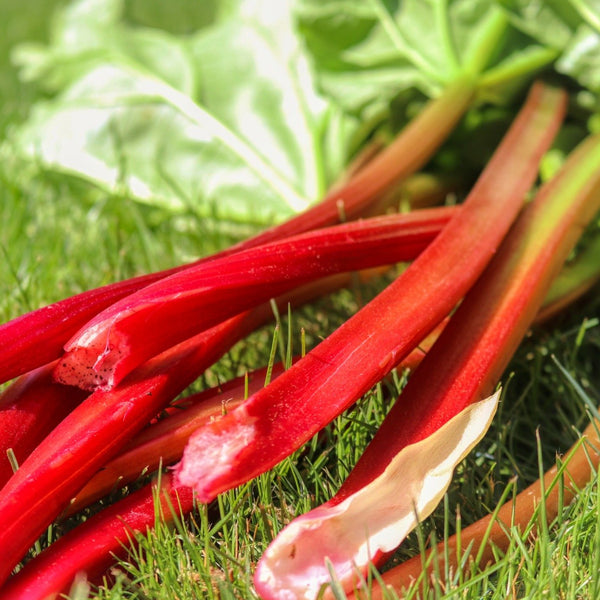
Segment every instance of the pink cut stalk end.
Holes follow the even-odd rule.
[[[231,413],[238,417],[235,428],[227,428],[221,432],[218,427],[218,421],[212,423],[216,427],[199,429],[189,440],[184,453],[184,458],[176,468],[175,478],[177,486],[193,488],[196,492],[198,501],[207,503],[211,501],[222,491],[219,487],[220,480],[228,475],[231,469],[231,465],[235,464],[245,449],[256,437],[256,429],[251,418],[245,418],[245,412],[243,407],[239,407]],[[186,456],[193,457],[189,460],[185,460]],[[209,464],[209,468],[202,467]]]
[[[314,600],[331,579],[330,567],[343,589],[348,592],[358,585],[370,562],[375,562],[396,548],[414,527],[434,510],[449,486],[455,467],[485,434],[495,413],[500,393],[469,406],[428,437],[405,448],[393,459],[381,475],[338,504],[327,503],[295,519],[276,537],[259,562],[255,575],[255,588],[263,600]]]
[[[356,540],[348,539],[350,531],[342,531],[336,525],[338,520],[347,510],[346,503],[335,506],[321,506],[297,518],[278,535],[276,547],[271,546],[262,557],[255,575],[255,588],[263,600],[314,600],[323,586],[330,581],[330,574],[324,561],[315,560],[314,548],[319,547],[318,557],[326,556],[334,568],[336,577],[344,580],[353,577],[354,565],[348,561],[343,550],[349,542],[356,549]],[[363,542],[363,551],[369,550]],[[360,537],[367,539],[366,533]]]

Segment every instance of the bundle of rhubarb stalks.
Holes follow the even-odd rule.
[[[255,593],[262,599],[381,598],[392,588],[398,595],[417,578],[437,578],[469,563],[485,565],[509,545],[511,528],[527,525],[538,510],[549,521],[593,474],[599,460],[597,430],[593,423],[562,463],[509,502],[431,551],[372,577],[373,568],[382,568],[404,540],[442,501],[457,467],[491,427],[500,400],[505,370],[531,326],[559,313],[600,279],[597,236],[579,241],[600,210],[600,134],[584,135],[551,177],[540,178],[540,166],[570,118],[569,94],[555,75],[525,88],[522,80],[558,58],[553,45],[527,47],[515,62],[492,65],[500,40],[508,39],[506,17],[498,11],[455,64],[452,77],[438,77],[419,53],[407,54],[421,70],[419,82],[430,98],[388,143],[370,145],[325,196],[309,208],[215,254],[166,270],[112,283],[31,311],[0,326],[0,600],[42,600],[68,594],[82,579],[99,585],[119,559],[130,557],[139,537],[162,522],[176,522],[218,505],[223,495],[261,476],[317,439],[335,421],[381,382],[401,373],[406,381],[382,423],[338,491],[323,504],[288,520],[252,569]],[[321,342],[277,364],[272,357],[264,369],[191,394],[199,379],[236,344],[283,313],[363,279],[382,281],[381,290]],[[433,185],[416,186],[470,110],[488,102],[509,79],[511,101],[522,100],[477,179],[447,202],[456,180],[435,180]],[[166,79],[133,67],[127,58],[124,71],[136,81],[134,99],[110,93],[123,104],[162,102],[231,146],[254,169],[258,157]],[[51,526],[67,521],[75,525],[41,550],[39,540]],[[304,2],[307,17],[305,30],[326,20],[319,3]],[[259,164],[267,179],[274,173],[264,161]],[[449,52],[451,31],[441,28]],[[374,11],[384,25],[389,15]]]
[[[276,537],[254,569],[255,590],[262,599],[315,598],[334,578],[337,592],[360,597],[370,565],[381,566],[411,530],[435,508],[448,488],[454,469],[485,433],[497,411],[502,373],[534,320],[552,315],[589,286],[589,279],[575,281],[561,270],[585,228],[600,208],[600,135],[591,135],[579,144],[552,178],[538,186],[539,164],[563,124],[568,95],[559,88],[537,81],[479,177],[461,204],[394,213],[382,199],[430,160],[473,100],[475,85],[466,78],[448,87],[405,127],[393,142],[362,162],[315,207],[221,252],[186,265],[93,289],[18,317],[0,326],[0,381],[9,382],[1,396],[0,589],[1,599],[46,598],[67,592],[80,573],[96,583],[135,540],[135,533],[154,527],[158,515],[167,520],[189,512],[265,472],[296,451],[394,370],[410,369],[409,381],[341,489],[326,503],[294,519]],[[284,311],[348,284],[348,273],[362,272],[371,277],[395,263],[407,264],[387,287],[314,348],[284,365],[270,365],[267,379],[263,373],[177,400],[180,395],[235,343],[272,318],[273,301]],[[462,551],[481,563],[493,557],[487,546],[501,547],[508,540],[502,524],[518,516],[526,522],[544,496],[541,481],[507,507],[462,532]],[[120,501],[105,507],[19,567],[20,563],[51,523],[77,511],[160,466],[174,465]],[[571,474],[560,500],[588,477],[598,456],[579,447],[561,475]],[[385,572],[384,581],[399,591],[424,568],[420,558]],[[459,550],[439,558],[448,563],[466,560]],[[371,582],[370,597],[377,597],[380,583]],[[550,516],[556,503],[549,494],[546,509]]]

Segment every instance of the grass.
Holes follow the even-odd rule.
[[[389,409],[404,381],[404,374],[399,374],[374,389],[354,408],[279,467],[235,491],[224,494],[212,506],[199,506],[192,517],[167,528],[158,519],[155,528],[140,538],[129,559],[116,565],[107,584],[96,590],[80,580],[73,589],[70,598],[183,600],[195,598],[255,598],[251,582],[253,566],[269,542],[291,518],[325,501],[339,487]],[[0,321],[5,321],[24,312],[82,290],[139,273],[171,266],[228,245],[232,240],[209,228],[191,212],[177,215],[138,204],[126,197],[110,195],[70,179],[25,170],[11,155],[4,156],[0,167]],[[523,343],[503,379],[505,394],[491,431],[459,468],[442,506],[409,537],[392,560],[392,564],[423,552],[428,546],[494,510],[499,501],[525,487],[574,443],[600,400],[600,301],[596,290],[566,314],[532,333]],[[422,581],[406,593],[409,598],[597,598],[600,594],[600,489],[596,478],[535,538],[513,530],[510,547],[493,565],[481,569],[468,565],[438,583]],[[304,330],[308,347],[317,342],[376,291],[369,287],[340,292],[280,320],[283,353],[289,340],[298,352]],[[12,11],[12,0],[0,0],[0,14],[7,14],[14,26],[11,36],[3,39],[0,87],[9,100],[2,112],[2,130],[24,117],[29,91],[22,89],[7,62],[8,48],[20,38],[44,38],[44,20]],[[229,378],[268,361],[274,329],[272,324],[235,347],[199,381],[198,387]],[[153,22],[142,2],[131,3],[131,18]],[[182,15],[188,15],[189,3],[180,2]],[[56,536],[61,527],[54,527],[48,537]]]

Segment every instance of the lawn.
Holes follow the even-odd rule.
[[[265,163],[287,176],[256,183],[229,155],[198,145],[200,122],[190,110],[193,131],[191,136],[167,110],[184,107],[184,100],[173,94],[145,121],[116,120],[115,138],[95,137],[96,151],[105,156],[117,175],[101,179],[97,170],[57,167],[46,162],[46,155],[23,151],[25,136],[35,144],[60,131],[50,120],[71,105],[51,102],[91,67],[85,61],[62,64],[38,46],[24,58],[22,42],[48,42],[56,9],[69,3],[0,0],[0,95],[0,323],[84,290],[136,275],[171,267],[217,251],[287,217],[297,208],[277,205],[275,191],[292,181],[299,202],[322,195],[376,129],[386,142],[406,117],[424,104],[426,84],[410,102],[403,101],[408,92],[389,83],[397,73],[381,75],[381,81],[367,73],[361,93],[346,80],[337,82],[327,71],[320,82],[343,108],[333,116],[307,92],[304,116],[319,119],[319,146],[308,125],[277,122],[271,105],[272,87],[264,88],[264,106],[258,103],[253,135],[265,135]],[[100,588],[78,578],[68,598],[139,599],[257,598],[252,582],[254,566],[270,542],[291,519],[323,503],[339,489],[411,375],[408,371],[395,371],[311,441],[272,470],[167,526],[158,517],[154,528],[138,538],[126,559],[114,563]],[[503,376],[499,409],[485,437],[458,467],[442,504],[402,543],[385,568],[415,556],[490,513],[540,477],[579,439],[600,400],[600,300],[598,284],[552,319],[531,328]],[[537,536],[528,527],[511,529],[509,549],[496,552],[496,561],[481,567],[468,563],[456,572],[440,573],[433,581],[423,578],[404,593],[407,598],[598,598],[600,594],[600,489],[596,476],[548,523],[536,514]],[[355,278],[349,287],[272,318],[269,323],[232,348],[184,393],[212,387],[295,351],[314,347],[389,283],[390,276],[365,283]],[[123,4],[122,31],[159,31],[178,41],[235,12],[237,2],[132,0],[106,3],[109,8]],[[210,104],[227,106],[234,124],[250,118],[226,104],[236,76],[247,85],[241,59],[233,78],[224,77],[222,90],[210,85],[224,55],[245,49],[232,32],[220,32],[190,55],[200,62],[202,48],[211,48],[210,63],[197,78],[181,71],[189,57],[179,60],[180,46],[165,44],[165,63],[139,45],[146,66],[155,60],[172,89],[178,85]],[[522,89],[487,111],[470,113],[465,124],[429,165],[447,174],[464,164],[458,191],[447,196],[446,203],[461,201],[480,168],[484,151],[474,142],[462,156],[455,150],[471,135],[479,135],[487,145],[495,143],[522,97]],[[545,76],[569,84],[584,101],[571,111],[556,148],[542,165],[548,172],[595,122],[593,92],[554,72],[549,60]],[[32,550],[30,557],[95,512],[150,479],[151,475],[104,499],[74,517],[55,522]],[[30,82],[11,62],[11,55],[30,67]],[[596,217],[580,248],[599,237]],[[209,180],[211,193],[198,187],[211,169],[219,175]],[[102,94],[102,85],[92,78],[86,93]],[[320,49],[310,31],[306,34],[318,60]],[[69,131],[60,141],[61,153],[70,144]],[[127,53],[114,38],[111,52]],[[151,191],[132,185],[131,173]],[[231,203],[219,203],[219,194],[231,197]],[[233,48],[216,47],[222,40],[230,41]],[[332,584],[335,599],[346,597]],[[380,577],[374,568],[368,580]],[[312,2],[301,2],[307,12]],[[126,97],[133,106],[137,97]]]

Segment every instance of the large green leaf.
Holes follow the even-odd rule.
[[[67,7],[55,20],[50,47],[23,46],[16,55],[24,78],[35,81],[52,95],[50,99],[38,102],[26,124],[15,132],[12,142],[22,154],[38,161],[45,168],[68,172],[110,190],[128,193],[137,199],[175,209],[190,205],[201,215],[265,224],[290,215],[318,199],[347,159],[349,140],[356,128],[356,122],[315,92],[312,75],[291,27],[288,1],[277,2],[277,11],[269,3],[253,0],[226,3],[215,23],[189,36],[177,36],[162,30],[129,25],[122,17],[122,0],[78,0]]]

